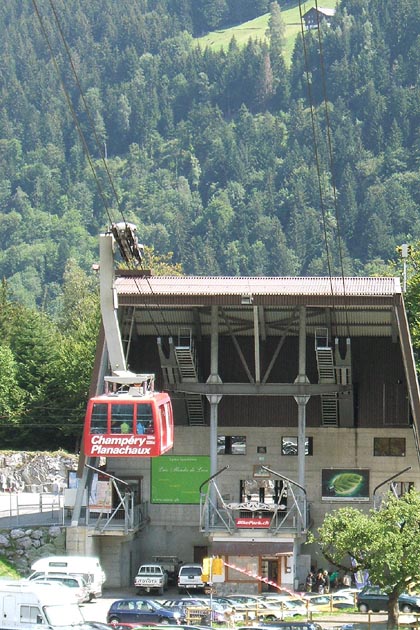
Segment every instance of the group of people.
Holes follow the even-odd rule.
[[[306,580],[305,588],[307,592],[312,592],[322,594],[329,593],[335,590],[339,583],[339,575],[338,571],[335,571],[330,574],[327,570],[320,569],[317,571],[311,570],[308,574]]]

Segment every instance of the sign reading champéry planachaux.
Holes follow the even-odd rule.
[[[199,504],[200,500],[200,494],[199,489],[202,483],[206,481],[210,476],[210,458],[207,456],[162,456],[151,459],[151,503],[178,504]],[[203,491],[208,490],[205,485]]]

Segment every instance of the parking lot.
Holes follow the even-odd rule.
[[[321,624],[323,628],[330,630],[344,627],[348,630],[379,630],[386,627],[387,614],[382,614],[340,613],[334,613],[330,615],[314,616],[314,620]],[[103,597],[82,605],[82,611],[84,616],[87,621],[95,621],[106,623],[106,618],[107,612],[113,601],[128,597],[137,597],[136,588],[127,587],[119,589],[105,589]],[[160,601],[171,599],[176,599],[183,596],[179,595],[177,587],[171,587],[160,597],[152,595],[147,596],[141,595],[142,598],[146,597]],[[408,615],[404,615],[401,619],[403,623]],[[200,598],[204,595],[200,594]]]

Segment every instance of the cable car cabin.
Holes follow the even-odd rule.
[[[173,445],[173,415],[170,397],[167,393],[157,392],[149,392],[144,395],[139,394],[138,388],[133,387],[126,391],[105,394],[94,397],[89,400],[85,420],[85,434],[84,443],[86,455],[96,457],[153,457],[161,455],[171,449]]]

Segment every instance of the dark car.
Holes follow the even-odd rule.
[[[357,596],[357,607],[360,612],[365,613],[369,611],[378,612],[387,610],[389,598],[387,594],[380,590],[380,588],[375,586],[365,586]],[[404,593],[399,596],[398,600],[399,610],[404,613],[420,612],[420,596],[416,595],[411,595],[407,593]]]
[[[149,599],[133,598],[128,598],[114,601],[107,613],[107,623],[118,622],[122,623],[127,622],[152,623],[167,624],[177,624],[180,618],[180,614],[178,610],[171,610],[160,605],[159,603]]]

